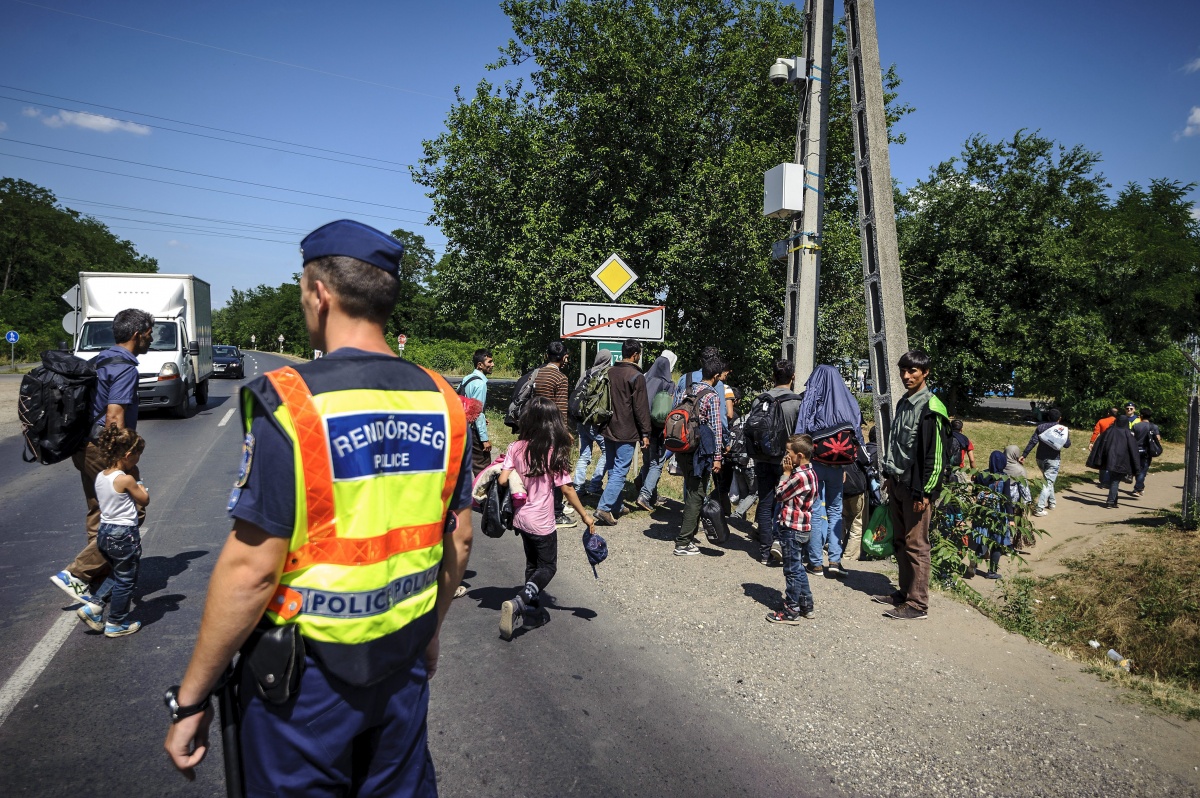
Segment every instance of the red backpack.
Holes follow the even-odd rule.
[[[689,453],[694,451],[699,441],[699,429],[700,423],[698,411],[699,401],[709,393],[716,393],[712,387],[706,385],[694,395],[686,395],[666,416],[663,433],[667,450],[676,453]]]

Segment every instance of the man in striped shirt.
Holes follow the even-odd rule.
[[[686,396],[696,396],[697,417],[700,423],[700,443],[693,452],[675,456],[684,478],[685,496],[681,529],[675,543],[674,555],[685,556],[698,554],[700,550],[695,543],[702,507],[709,492],[712,475],[720,472],[723,446],[722,435],[722,420],[724,413],[723,397],[719,396],[714,386],[726,366],[721,358],[713,353],[702,357],[702,380],[686,386]]]
[[[568,414],[568,401],[570,389],[570,381],[565,372],[569,357],[566,346],[560,341],[556,340],[547,345],[546,362],[534,375],[535,382],[534,395],[544,397],[555,403],[568,430],[572,429]],[[564,502],[561,489],[555,486],[554,491],[556,528],[567,528],[576,526],[578,522],[565,514]]]

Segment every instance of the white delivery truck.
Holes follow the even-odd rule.
[[[81,319],[75,339],[75,354],[86,361],[113,345],[112,321],[117,313],[130,307],[149,312],[154,320],[153,340],[148,352],[139,356],[139,404],[142,410],[170,408],[177,417],[187,418],[190,396],[194,393],[198,405],[207,404],[209,381],[213,373],[212,320],[209,284],[193,275],[146,273],[102,273],[80,272],[79,276]]]

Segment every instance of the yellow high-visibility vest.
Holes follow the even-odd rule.
[[[440,376],[425,369],[436,387],[410,390],[350,389],[312,393],[297,369],[287,367],[265,374],[279,401],[271,415],[292,441],[296,493],[294,526],[279,588],[267,607],[266,619],[275,624],[295,623],[306,640],[318,646],[362,646],[386,637],[391,647],[421,651],[435,627],[437,583],[448,510],[459,476],[466,437],[466,422],[460,399]],[[256,394],[245,389],[243,415],[248,431]],[[419,639],[406,639],[406,629]]]

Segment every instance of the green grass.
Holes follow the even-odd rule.
[[[1063,561],[1067,573],[1041,578],[1018,576],[1005,580],[999,600],[987,600],[962,590],[962,596],[1006,629],[1054,647],[1089,665],[1088,670],[1131,689],[1139,700],[1189,719],[1200,719],[1200,536],[1180,529],[1178,513],[1163,512],[1165,523],[1141,528],[1080,559]],[[1105,655],[1110,647],[1133,661],[1131,674],[1112,668]],[[1100,642],[1098,651],[1087,644],[1094,639]]]

